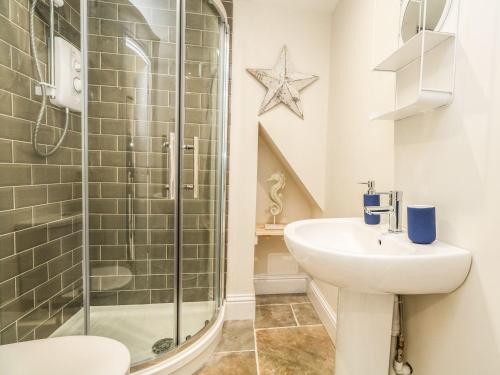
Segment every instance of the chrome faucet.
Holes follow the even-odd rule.
[[[385,195],[389,196],[389,206],[365,206],[364,209],[365,213],[372,215],[377,215],[388,214],[389,218],[389,232],[395,233],[402,232],[402,199],[403,191],[390,191],[386,193],[374,193],[376,194]]]

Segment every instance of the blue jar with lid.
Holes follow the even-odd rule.
[[[418,244],[430,244],[436,240],[436,211],[435,206],[429,205],[409,205],[407,208],[408,236],[411,241]]]

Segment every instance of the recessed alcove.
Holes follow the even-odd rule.
[[[283,213],[277,217],[276,223],[284,224],[303,219],[320,217],[321,211],[297,175],[263,128],[259,126],[257,185],[256,214],[256,232],[254,272],[257,280],[273,279],[301,275],[305,276],[293,257],[289,252],[283,239],[283,232],[279,230],[268,230],[264,228],[265,223],[273,223],[273,218],[269,210],[272,202],[269,196],[270,188],[273,184],[267,180],[275,172],[280,171],[285,174],[286,186],[282,192],[283,198]],[[260,286],[256,286],[256,293],[261,292]]]

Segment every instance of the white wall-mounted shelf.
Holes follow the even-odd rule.
[[[430,90],[423,89],[420,92],[416,100],[406,105],[387,112],[377,113],[373,114],[370,118],[372,120],[391,120],[395,121],[407,118],[419,113],[423,113],[442,106],[448,105],[451,101],[453,97],[453,93],[449,91]]]
[[[423,31],[413,37],[378,64],[373,70],[378,71],[385,71],[396,72],[422,56],[422,52],[425,54],[436,47],[440,44],[452,38],[455,38],[455,35],[451,33],[431,31]]]
[[[400,47],[379,63],[373,70],[377,71],[392,72],[396,75],[395,86],[394,107],[387,111],[374,113],[370,116],[370,120],[388,120],[397,121],[435,109],[450,104],[453,98],[455,53],[456,46],[454,33],[445,32],[422,31]],[[448,41],[452,43],[444,43]],[[432,89],[428,89],[429,85]]]

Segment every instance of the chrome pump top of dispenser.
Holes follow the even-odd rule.
[[[375,193],[375,181],[373,180],[369,180],[366,182],[361,182],[358,184],[367,185],[368,189],[366,194],[370,195],[374,195]]]

